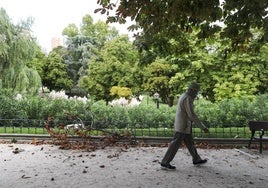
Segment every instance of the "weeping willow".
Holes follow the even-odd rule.
[[[30,27],[32,20],[28,19],[27,22],[22,22],[17,25],[12,24],[4,9],[1,8],[0,11],[0,72],[0,88],[6,88],[11,89],[16,92],[25,93],[32,93],[36,92],[41,85],[41,79],[37,71],[33,69],[26,66],[26,63],[33,61],[33,60],[37,46],[35,40],[31,36],[30,31]]]

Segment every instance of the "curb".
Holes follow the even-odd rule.
[[[213,145],[238,146],[247,146],[249,141],[249,139],[245,138],[194,138],[195,143],[201,143]],[[5,141],[10,141],[14,139],[18,141],[31,141],[35,139],[40,140],[47,141],[51,140],[51,139],[50,135],[46,134],[0,134],[0,140]],[[124,139],[121,141],[135,141],[139,143],[152,144],[168,144],[172,139],[172,137],[132,137],[129,139]],[[70,136],[69,139],[76,141],[81,140],[83,139],[76,136]],[[96,136],[95,136],[90,137],[94,140],[98,140],[104,137]],[[264,140],[266,141],[263,141],[263,146],[264,145],[268,144],[268,140]],[[252,141],[252,144],[256,145],[256,144],[260,143],[256,141]]]

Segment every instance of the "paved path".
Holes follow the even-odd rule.
[[[117,147],[103,149],[92,152],[87,152],[71,150],[62,150],[57,147],[59,146],[49,145],[13,144],[0,144],[0,167],[1,171],[0,180],[0,188],[7,188],[92,188],[150,188],[218,188],[265,188],[268,184],[268,154],[265,150],[263,155],[259,155],[257,151],[249,151],[245,149],[238,150],[234,149],[198,149],[201,156],[209,159],[208,163],[204,166],[198,167],[192,165],[190,157],[186,149],[179,150],[173,162],[177,169],[176,171],[166,171],[160,169],[159,162],[167,148],[155,147],[136,147],[125,149]]]

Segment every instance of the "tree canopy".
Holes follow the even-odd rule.
[[[16,92],[26,92],[33,93],[37,91],[41,85],[41,80],[39,75],[37,71],[32,67],[28,66],[33,60],[35,58],[36,52],[39,48],[35,40],[31,35],[30,28],[33,20],[29,19],[25,22],[21,22],[17,26],[12,23],[5,10],[1,8],[0,11],[0,88],[7,88],[11,89]]]
[[[78,86],[77,85],[79,78],[87,74],[88,64],[89,60],[94,57],[98,56],[99,51],[103,48],[106,42],[118,36],[118,31],[114,28],[109,27],[105,22],[99,21],[93,24],[93,18],[87,14],[82,19],[81,29],[74,24],[70,24],[63,30],[62,34],[67,37],[67,46],[65,54],[61,54],[63,58],[67,68],[69,77],[73,80],[74,86]]]
[[[110,94],[111,87],[117,86],[130,88],[135,91],[135,87],[137,88],[138,86],[135,79],[133,78],[137,67],[138,57],[137,50],[133,48],[133,46],[129,40],[127,36],[123,35],[116,38],[106,43],[104,47],[100,52],[99,56],[92,59],[88,64],[89,67],[87,76],[82,77],[79,82],[80,87],[81,87],[87,91],[98,100],[104,99],[108,101],[113,98]]]
[[[55,48],[47,55],[43,54],[32,37],[29,29],[31,20],[16,26],[11,23],[6,13],[2,10],[0,16],[0,88],[11,88],[15,91],[30,92],[35,90],[41,85],[40,76],[44,85],[50,89],[59,90],[64,89],[68,92],[79,91],[79,94],[89,94],[93,99],[109,101],[117,97],[123,96],[138,95],[143,93],[152,94],[157,91],[160,95],[161,102],[166,103],[172,106],[175,98],[184,92],[189,82],[196,81],[200,83],[202,88],[200,95],[211,101],[223,100],[229,98],[246,96],[251,98],[255,95],[266,93],[268,86],[267,76],[268,72],[268,42],[264,40],[266,32],[263,27],[253,27],[252,23],[249,30],[252,36],[247,40],[235,42],[231,36],[223,36],[227,25],[223,27],[219,24],[219,32],[204,36],[200,35],[204,32],[201,21],[195,24],[188,20],[185,24],[189,28],[183,28],[181,24],[173,28],[181,30],[168,30],[168,26],[149,24],[147,30],[143,30],[134,42],[130,41],[127,35],[119,35],[117,30],[110,27],[107,23],[99,21],[94,24],[91,15],[85,15],[82,20],[80,28],[73,24],[69,24],[63,31],[63,35],[67,37],[67,45]],[[160,3],[165,1],[151,0],[134,1],[119,1],[133,4],[139,2],[141,6],[147,3]],[[162,5],[182,2],[181,0],[175,1],[170,0]],[[223,15],[224,6],[233,1],[224,1],[225,5],[220,7]],[[142,20],[146,20],[146,14],[142,12]],[[259,0],[262,6],[266,2]],[[237,46],[241,50],[234,50]],[[176,19],[172,18],[175,25]],[[179,15],[179,9],[175,14]],[[157,31],[158,27],[164,27]],[[187,19],[192,16],[186,15]],[[195,3],[200,1],[189,1]],[[178,20],[183,20],[179,16]],[[215,20],[211,18],[207,21]],[[243,35],[238,34],[244,39]],[[266,19],[265,15],[262,20]],[[212,1],[204,1],[207,3]],[[161,20],[153,20],[156,22]]]
[[[268,41],[268,0],[186,0],[146,0],[142,1],[136,0],[123,0],[119,1],[107,0],[98,0],[97,2],[101,7],[96,9],[95,12],[99,12],[107,15],[107,22],[114,22],[125,23],[127,18],[132,18],[130,19],[136,23],[128,28],[131,30],[141,29],[146,38],[148,39],[148,37],[154,41],[154,37],[160,36],[171,37],[179,37],[184,32],[191,32],[196,28],[200,29],[197,35],[200,38],[208,38],[219,31],[222,38],[227,38],[231,39],[234,48],[247,44],[253,37],[252,29],[258,29],[262,31],[262,35],[260,38],[260,42],[264,42]]]
[[[67,71],[66,64],[64,64],[63,60],[58,52],[57,54],[56,51],[51,51],[53,52],[50,52],[47,58],[47,60],[43,66],[43,75],[42,79],[43,85],[50,89],[50,90],[54,90],[58,91],[63,90],[69,91],[72,87],[73,86],[73,82],[68,76]]]

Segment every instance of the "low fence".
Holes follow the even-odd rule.
[[[83,121],[83,124],[90,135],[91,140],[101,140],[103,133],[118,133],[122,134],[129,133],[126,137],[128,141],[146,144],[168,144],[172,139],[174,132],[173,126],[165,127],[160,123],[152,125],[145,123],[142,125],[129,122],[118,122],[96,121],[90,120],[92,121]],[[29,141],[34,139],[51,140],[52,138],[45,127],[46,123],[46,120],[20,119],[0,119],[0,140]],[[193,127],[193,135],[196,143],[204,144],[226,146],[232,146],[247,147],[251,134],[248,126],[236,126],[226,125],[221,127],[209,127],[210,133],[204,133],[197,127]],[[56,128],[73,124],[80,124],[82,121],[73,120],[54,120],[49,123],[51,128]],[[76,141],[84,138],[74,134],[74,130],[66,132],[68,133],[68,139]],[[264,148],[267,148],[268,144],[268,140],[263,141]],[[252,144],[257,148],[259,144],[255,139]],[[266,136],[267,132],[265,132]]]
[[[93,122],[93,120],[88,121],[82,121],[86,128],[89,127],[92,129],[92,134],[97,135],[102,131],[100,130],[106,130],[112,132],[122,132],[127,131],[131,133],[135,137],[139,136],[150,137],[172,137],[174,133],[173,125],[167,126],[162,125],[160,121],[158,124],[151,125],[144,123],[144,125],[137,124],[129,122],[111,122],[99,121]],[[45,128],[45,124],[46,120],[22,119],[0,119],[0,134],[48,134]],[[219,127],[210,127],[210,133],[205,133],[201,131],[198,127],[193,127],[193,136],[196,138],[250,138],[251,133],[248,126],[236,126],[226,125]],[[51,127],[56,127],[60,124],[67,125],[69,124],[82,123],[76,120],[55,120],[51,122]]]

